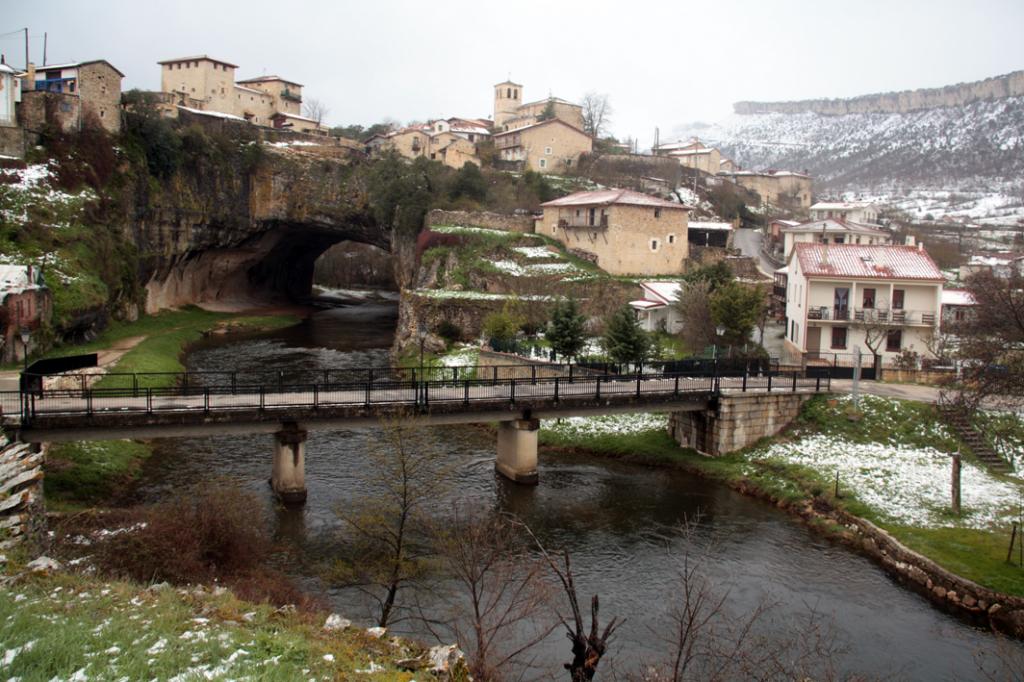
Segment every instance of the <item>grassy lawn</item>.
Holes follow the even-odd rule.
[[[967,494],[970,486],[984,494],[984,485],[1008,487],[1011,491],[1024,488],[1019,477],[987,473],[983,479],[964,479],[965,516],[955,518],[942,501],[937,508],[926,508],[928,523],[910,524],[893,515],[892,505],[876,504],[869,490],[848,469],[840,476],[839,498],[834,495],[836,468],[772,455],[820,438],[832,448],[853,450],[859,445],[894,454],[901,448],[920,448],[925,452],[954,453],[959,443],[943,426],[929,404],[877,399],[862,401],[862,409],[851,421],[848,401],[817,397],[805,405],[800,416],[786,432],[729,455],[711,459],[677,445],[661,424],[644,423],[640,418],[653,418],[649,415],[592,418],[574,424],[572,419],[561,425],[546,423],[539,436],[542,445],[588,451],[630,462],[678,468],[727,483],[737,489],[800,508],[812,502],[829,505],[868,520],[887,531],[910,548],[931,558],[947,569],[993,590],[1024,596],[1024,569],[1005,562],[1010,536],[1009,521],[1015,519],[1015,509],[1008,509],[997,500],[992,522],[971,520]],[[894,498],[905,492],[906,481],[887,482],[883,476],[878,483],[883,493]],[[948,478],[942,468],[938,484],[943,501],[948,493]],[[862,472],[881,476],[870,459],[860,465]],[[919,505],[933,504],[929,497],[921,496]],[[842,530],[827,524],[825,530]]]
[[[73,574],[29,577],[0,589],[0,660],[4,660],[4,677],[29,682],[57,679],[188,679],[333,680],[337,679],[410,680],[416,675],[398,670],[392,661],[420,654],[421,650],[409,644],[394,646],[386,638],[374,639],[358,628],[326,632],[322,626],[326,614],[282,613],[269,606],[238,601],[230,592],[186,589],[145,589],[129,583],[109,582]]]
[[[117,373],[177,373],[185,370],[181,357],[187,345],[200,339],[204,333],[222,324],[236,330],[255,330],[281,328],[297,323],[298,319],[292,315],[274,316],[254,316],[217,313],[191,307],[178,311],[170,311],[142,318],[134,323],[113,326],[96,341],[77,351],[90,352],[108,347],[117,341],[136,336],[147,336],[144,340],[125,354],[110,371]],[[147,378],[145,385],[154,387],[171,385],[176,379],[172,376]],[[115,377],[105,377],[96,383],[97,388],[113,387],[123,385],[123,381]]]
[[[52,445],[47,454],[45,465],[45,492],[47,507],[52,511],[75,511],[97,504],[107,504],[123,484],[131,482],[142,463],[152,453],[147,445],[129,440],[113,440],[109,441],[90,441],[59,443]]]

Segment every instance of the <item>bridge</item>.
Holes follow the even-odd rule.
[[[672,414],[671,429],[677,441],[711,455],[732,451],[778,431],[795,416],[801,403],[813,394],[831,389],[828,378],[745,370],[732,376],[651,368],[625,373],[572,365],[533,365],[529,366],[432,368],[421,372],[381,368],[263,372],[193,372],[177,374],[97,374],[23,375],[22,390],[0,395],[5,427],[26,442],[176,437],[261,433],[274,434],[271,484],[280,498],[288,502],[305,501],[305,443],[311,430],[377,425],[392,417],[429,425],[498,422],[496,470],[519,483],[537,483],[537,437],[541,419],[637,412],[666,412]]]

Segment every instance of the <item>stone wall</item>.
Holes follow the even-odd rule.
[[[883,366],[880,380],[934,386],[943,386],[948,384],[956,378],[954,370],[926,370],[904,369]]]
[[[801,405],[812,397],[813,393],[781,393],[769,394],[734,394],[722,395],[711,409],[694,412],[678,412],[670,414],[669,433],[682,446],[692,448],[703,454],[718,456],[746,447],[765,437],[777,434],[798,415]]]
[[[488,379],[487,369],[494,367],[503,367],[514,366],[535,368],[535,378],[544,378],[564,377],[568,375],[568,370],[565,365],[530,359],[518,355],[493,351],[481,350],[479,354],[479,359],[477,365],[480,369],[477,378]],[[600,372],[580,367],[573,367],[573,376],[581,376],[591,374],[600,374]]]
[[[42,485],[43,475],[42,466],[44,453],[35,451],[31,444],[12,442],[0,434],[0,550],[6,550],[27,540],[36,541],[41,537],[42,526],[44,522]]]
[[[513,215],[482,211],[449,211],[434,209],[429,212],[426,218],[427,227],[452,225],[463,226],[470,226],[521,233],[532,233],[535,229],[532,215]]]
[[[18,110],[18,117],[24,129],[31,133],[40,133],[49,120],[57,123],[64,132],[73,132],[79,130],[81,125],[81,99],[74,95],[62,93],[55,93],[39,91],[24,91],[22,95],[22,100]]]
[[[734,104],[734,111],[738,114],[755,114],[774,113],[793,114],[810,112],[825,115],[843,115],[857,113],[902,113],[933,108],[961,106],[982,100],[1024,96],[1024,70],[978,81],[936,88],[866,95],[848,99],[822,99],[785,102],[762,102],[742,101]]]
[[[7,156],[14,157],[19,159],[24,158],[24,154],[26,146],[25,141],[25,132],[23,128],[17,127],[0,126],[0,156]]]

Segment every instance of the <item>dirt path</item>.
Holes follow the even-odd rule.
[[[140,335],[122,339],[116,342],[109,348],[97,351],[97,366],[102,369],[108,369],[114,365],[128,352],[148,337],[144,335]],[[19,380],[20,370],[0,371],[0,391],[19,391]]]

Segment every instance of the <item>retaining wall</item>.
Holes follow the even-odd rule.
[[[45,520],[43,505],[43,473],[42,466],[44,454],[30,444],[9,441],[0,433],[0,550],[8,549],[27,540],[36,540],[42,537],[42,526]]]
[[[427,214],[426,222],[428,227],[448,225],[471,226],[522,233],[534,233],[534,223],[532,215],[519,215],[505,214],[483,211],[449,211],[434,209]]]

